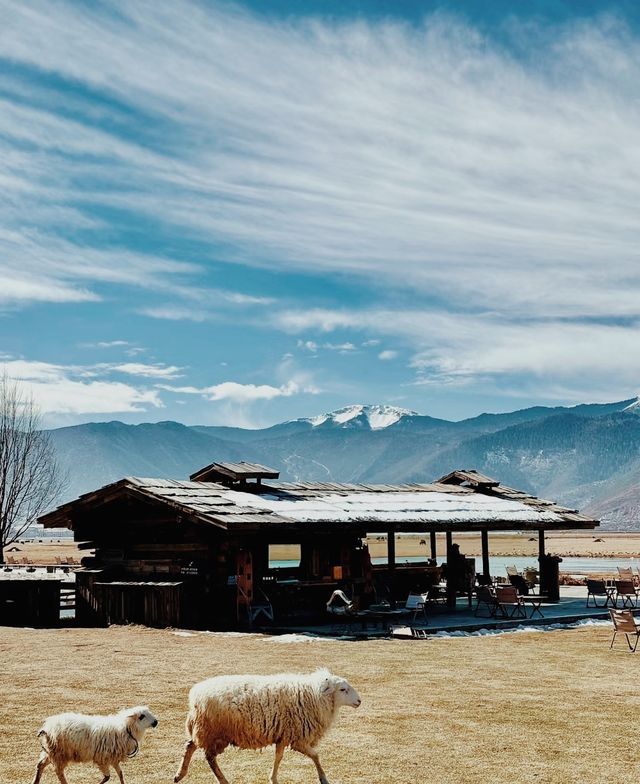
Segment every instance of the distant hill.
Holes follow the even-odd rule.
[[[211,461],[258,461],[281,471],[281,479],[360,482],[398,482],[429,481],[456,468],[475,468],[505,483],[602,518],[604,528],[640,529],[640,401],[632,399],[615,403],[559,407],[535,407],[502,414],[485,414],[456,423],[385,405],[355,405],[321,415],[277,424],[266,429],[250,430],[232,427],[186,426],[172,421],[128,426],[120,422],[92,423],[50,431],[57,450],[70,475],[69,499],[127,475],[185,478]]]

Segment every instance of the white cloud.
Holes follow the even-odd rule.
[[[349,353],[356,350],[356,346],[350,342],[345,342],[336,344],[332,343],[325,343],[319,344],[315,341],[309,340],[298,340],[296,346],[300,348],[307,350],[312,353],[316,354],[320,350],[335,351],[344,354]]]
[[[227,381],[219,384],[205,387],[184,386],[178,387],[159,385],[159,388],[176,393],[185,394],[195,394],[200,395],[212,401],[220,401],[224,400],[239,404],[248,404],[257,401],[272,400],[279,397],[288,397],[303,391],[295,381],[290,381],[278,387],[266,384],[257,385],[253,384],[244,384],[237,382]]]
[[[206,394],[209,399],[214,401],[221,400],[231,400],[235,402],[245,403],[260,400],[271,400],[277,397],[287,397],[296,394],[300,391],[298,386],[295,382],[291,382],[279,387],[275,387],[268,385],[241,384],[236,382],[225,382],[208,388]]]
[[[379,344],[378,336],[397,336],[413,347],[420,383],[468,383],[479,378],[533,374],[534,384],[561,389],[627,387],[640,370],[637,349],[640,284],[638,246],[640,83],[640,42],[636,34],[607,16],[558,28],[528,27],[526,35],[537,55],[523,61],[459,21],[437,14],[417,28],[391,21],[282,20],[255,15],[225,3],[120,3],[114,6],[26,0],[18,4],[0,0],[2,51],[10,61],[87,88],[68,92],[9,72],[0,74],[0,185],[6,204],[0,217],[1,305],[33,301],[74,302],[98,300],[105,286],[136,286],[167,297],[164,305],[141,301],[140,312],[159,319],[209,321],[222,309],[274,305],[271,297],[202,286],[207,259],[319,275],[356,277],[373,286],[379,305],[360,311],[300,304],[269,309],[264,322],[287,332],[361,330],[367,347]],[[124,247],[100,247],[101,230],[115,231],[107,214],[121,210],[132,224],[158,221],[166,233],[216,249],[196,264]],[[284,376],[254,389],[282,390],[289,379]],[[315,340],[316,351],[354,349]],[[108,98],[110,124],[103,123],[104,106],[92,94]]]
[[[138,412],[145,411],[149,407],[161,408],[163,404],[156,390],[141,389],[120,382],[96,380],[88,381],[82,379],[82,373],[75,369],[44,362],[20,360],[7,360],[0,367],[6,370],[10,378],[18,380],[31,395],[43,414],[92,414]]]
[[[225,260],[270,266],[356,274],[438,294],[458,304],[540,314],[636,314],[640,281],[637,252],[638,146],[640,64],[638,39],[621,25],[604,18],[553,30],[527,29],[538,55],[523,63],[459,21],[437,14],[417,29],[391,21],[267,20],[228,5],[160,2],[119,4],[117,12],[70,3],[29,0],[19,4],[3,2],[3,51],[12,60],[89,86],[173,128],[160,145],[140,134],[99,127],[99,110],[89,99],[74,94],[74,114],[64,113],[61,94],[5,75],[3,82],[11,88],[0,109],[0,131],[11,140],[1,145],[6,171],[3,192],[11,194],[7,228],[14,231],[27,214],[37,230],[25,229],[3,247],[16,296],[88,297],[82,282],[119,281],[127,285],[162,286],[190,273],[189,266],[132,252],[101,251],[56,238],[56,210],[65,210],[65,225],[90,226],[99,222],[84,207],[106,206],[157,219],[191,236],[225,245]],[[263,302],[265,298],[230,294],[231,301]],[[41,288],[19,292],[28,274]],[[126,126],[127,112],[113,108],[114,116]],[[23,144],[37,148],[39,156],[24,155]],[[108,180],[98,188],[96,174]]]
[[[123,347],[129,345],[128,341],[120,340],[113,340],[111,341],[101,341],[95,344],[85,344],[89,347],[107,348],[116,347]]]
[[[141,376],[155,378],[163,378],[170,379],[180,377],[182,368],[175,366],[168,366],[157,364],[127,363],[117,365],[113,365],[111,369],[118,372],[136,376]]]
[[[394,350],[383,350],[377,355],[380,360],[386,361],[394,359],[398,356],[398,352]]]
[[[493,312],[476,314],[455,313],[439,310],[353,310],[346,311],[288,311],[272,314],[273,325],[291,332],[334,325],[337,330],[347,328],[401,339],[413,348],[414,354],[411,364],[417,373],[417,383],[428,385],[478,385],[481,381],[496,384],[495,392],[506,395],[525,388],[530,397],[551,397],[568,400],[608,399],[622,398],[636,393],[637,380],[640,376],[640,319],[622,323],[607,323],[561,319],[515,320]],[[497,384],[502,376],[505,383]]]

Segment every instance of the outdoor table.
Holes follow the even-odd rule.
[[[531,606],[531,613],[530,618],[533,618],[536,613],[538,613],[542,619],[544,616],[541,610],[541,605],[544,600],[548,598],[547,596],[538,594],[533,594],[529,593],[531,594],[523,595],[520,597],[523,602]]]

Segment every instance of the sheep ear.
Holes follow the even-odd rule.
[[[326,678],[323,683],[322,688],[322,694],[326,695],[334,693],[335,689],[335,683],[330,678]]]

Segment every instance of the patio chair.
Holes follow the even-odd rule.
[[[513,566],[505,566],[505,569],[508,577],[510,578],[513,576],[521,576],[520,573],[515,565],[511,565]]]
[[[408,596],[404,606],[402,609],[407,613],[412,615],[412,620],[415,621],[418,616],[421,616],[426,623],[426,607],[428,599],[428,593],[417,594],[411,592]]]
[[[495,617],[499,609],[496,596],[491,587],[479,585],[476,589],[476,596],[477,602],[475,611],[475,615],[478,616],[480,610],[483,606],[488,612],[490,617]]]
[[[587,607],[602,607],[607,608],[610,604],[615,606],[615,589],[607,586],[603,579],[591,579],[587,578],[586,582],[587,586]],[[598,604],[598,598],[604,598],[604,604]],[[593,605],[590,605],[590,600],[593,600]]]
[[[432,603],[437,605],[438,603],[446,605],[447,601],[446,587],[440,584],[434,584],[428,588],[427,594],[427,598],[428,602]]]
[[[498,606],[498,610],[503,616],[512,618],[516,617],[526,617],[526,607],[514,586],[510,585],[496,586],[496,597]]]
[[[520,595],[527,595],[529,592],[529,585],[523,576],[519,574],[510,574],[509,577],[510,584],[514,586]]]
[[[618,604],[618,599],[621,599],[622,603],[621,605],[622,609],[630,607],[637,607],[637,601],[638,597],[636,589],[632,580],[623,579],[625,580],[615,580],[615,589],[616,593],[614,603],[617,608]]]
[[[630,651],[635,653],[638,643],[638,639],[640,636],[640,624],[638,624],[630,610],[624,610],[610,609],[609,612],[613,624],[614,632],[610,646],[611,650],[618,632],[624,634]],[[633,646],[630,637],[636,637]]]
[[[618,574],[621,580],[628,580],[633,582],[637,588],[639,584],[638,578],[631,567],[617,567]]]

